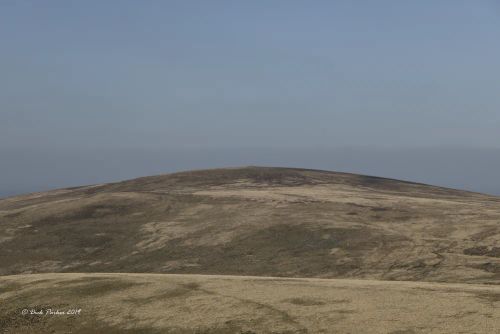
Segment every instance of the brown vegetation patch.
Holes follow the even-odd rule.
[[[464,252],[465,255],[486,256],[493,257],[500,257],[500,247],[499,247],[478,246],[465,249]]]
[[[284,301],[295,305],[304,306],[314,306],[323,305],[326,303],[323,301],[311,298],[305,297],[294,297],[296,298],[287,299]]]

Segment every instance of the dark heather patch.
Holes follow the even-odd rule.
[[[195,282],[192,282],[188,283],[182,284],[182,287],[188,290],[196,290],[200,288],[200,284]]]
[[[105,203],[101,204],[89,204],[73,210],[43,217],[36,222],[38,224],[52,223],[64,221],[86,220],[91,219],[105,218],[110,216],[117,217],[129,214],[134,203],[131,201],[124,200],[124,201],[109,200]]]
[[[467,255],[485,255],[489,252],[489,248],[486,246],[478,246],[476,247],[468,248],[463,251],[464,254]]]
[[[324,301],[318,300],[311,298],[304,297],[300,298],[301,297],[297,297],[295,298],[291,298],[284,301],[295,305],[306,306],[313,306],[324,305],[325,303]]]
[[[499,247],[477,246],[475,247],[467,248],[462,252],[466,255],[484,256],[493,257],[500,257],[500,247]]]
[[[474,234],[470,236],[470,239],[475,242],[484,240],[485,239],[494,235],[498,234],[497,227],[490,227],[486,228],[482,231]]]

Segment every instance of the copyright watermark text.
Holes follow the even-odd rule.
[[[47,308],[43,309],[31,308],[24,308],[21,312],[22,315],[36,315],[40,316],[53,315],[57,316],[60,315],[60,316],[65,315],[80,315],[82,310],[80,309],[82,308],[59,309]]]

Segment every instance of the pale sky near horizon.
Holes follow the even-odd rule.
[[[4,0],[0,2],[0,150],[10,161],[1,161],[0,195],[40,189],[45,185],[63,185],[112,179],[111,173],[99,174],[99,162],[105,156],[91,151],[129,149],[137,155],[126,159],[141,159],[141,150],[216,149],[296,149],[304,154],[295,159],[272,160],[265,154],[255,156],[256,163],[286,162],[291,165],[306,164],[307,149],[379,148],[400,150],[418,148],[430,149],[421,159],[434,159],[434,150],[442,148],[464,149],[462,160],[485,159],[467,167],[465,175],[492,175],[498,164],[488,161],[500,146],[500,2],[491,0],[475,1],[175,1],[26,1]],[[444,185],[463,185],[473,190],[490,188],[500,194],[500,181],[468,179],[452,182],[429,167],[422,174],[417,161],[414,172],[405,176]],[[369,154],[362,159],[342,166],[372,174],[385,174],[392,168],[370,167]],[[244,160],[223,154],[211,162],[178,164],[191,168],[230,165]],[[80,166],[66,165],[64,159],[81,151],[86,158]],[[147,175],[156,168],[143,168],[119,174],[123,176]],[[26,160],[38,178],[25,182]],[[53,161],[36,166],[40,155],[53,157]],[[83,179],[73,176],[94,170],[96,177]],[[335,163],[316,164],[308,162],[318,168],[336,167]],[[60,168],[63,179],[48,177]],[[404,159],[397,154],[386,161]],[[432,166],[432,161],[423,161],[424,166]]]

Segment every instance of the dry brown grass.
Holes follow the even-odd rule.
[[[190,275],[134,274],[41,274],[35,275],[7,276],[0,278],[0,297],[3,301],[1,306],[0,323],[6,333],[53,333],[110,333],[360,333],[495,333],[500,326],[500,287],[465,284],[446,284],[411,282],[395,282],[364,280],[312,279],[299,279]],[[46,316],[35,318],[29,323],[20,313],[22,309],[36,306],[56,309],[82,308],[81,316]]]

